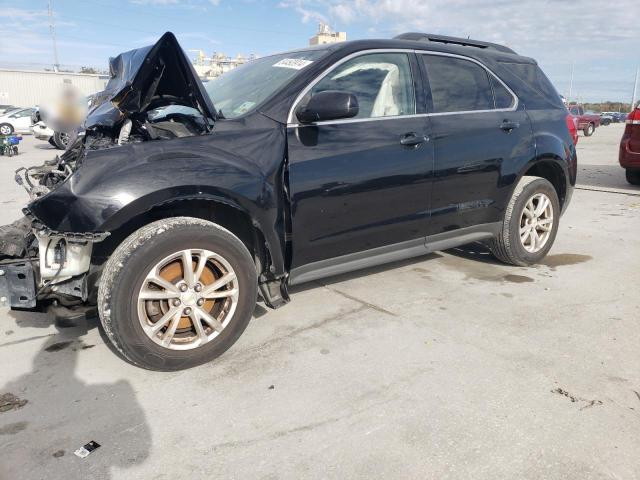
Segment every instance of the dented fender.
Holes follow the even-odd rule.
[[[239,120],[219,120],[210,134],[158,142],[143,142],[88,152],[81,166],[54,190],[32,202],[27,209],[49,229],[61,232],[112,232],[130,220],[156,207],[170,202],[193,199],[224,203],[246,213],[265,237],[276,275],[285,274],[285,237],[283,172],[286,143],[285,126],[258,113]]]

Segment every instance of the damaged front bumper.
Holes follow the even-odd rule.
[[[91,256],[94,244],[102,241],[110,234],[106,233],[69,233],[53,231],[41,225],[38,221],[26,217],[13,224],[0,228],[0,303],[17,309],[32,309],[37,307],[40,302],[58,299],[63,303],[78,302],[86,302],[88,298],[87,275],[91,266]]]

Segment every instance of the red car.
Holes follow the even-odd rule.
[[[633,185],[640,185],[640,102],[633,111],[627,116],[625,130],[622,137],[620,145],[619,160],[621,166],[626,169],[626,177],[628,182]]]
[[[568,107],[570,114],[576,119],[578,130],[582,130],[585,136],[592,136],[596,128],[600,126],[601,122],[600,116],[591,112],[585,112],[582,106],[578,105],[571,105]]]

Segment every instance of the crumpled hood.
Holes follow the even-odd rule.
[[[198,109],[204,116],[215,120],[217,116],[215,108],[202,83],[199,79],[190,61],[182,49],[173,33],[167,32],[153,45],[125,52],[110,60],[110,78],[104,91],[96,94],[92,108],[85,122],[85,129],[100,127],[112,127],[132,114],[142,112],[159,101],[166,103],[186,105]]]

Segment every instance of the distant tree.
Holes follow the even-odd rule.
[[[97,74],[99,73],[98,70],[92,67],[82,66],[80,70],[80,73],[89,74]]]
[[[583,106],[586,110],[592,110],[598,112],[608,111],[609,112],[621,112],[626,113],[630,112],[630,107],[631,107],[629,103],[619,102],[607,101],[605,102],[584,103]]]

